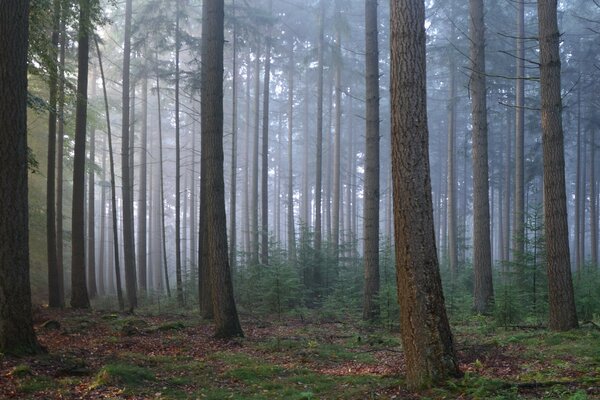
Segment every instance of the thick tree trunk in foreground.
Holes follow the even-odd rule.
[[[572,281],[568,237],[565,179],[564,144],[562,122],[561,69],[559,46],[560,37],[557,20],[557,0],[538,0],[539,28],[541,102],[544,184],[544,207],[546,246],[546,255],[549,292],[549,328],[558,332],[578,327]]]
[[[472,134],[473,156],[473,210],[474,214],[473,241],[474,297],[474,310],[478,313],[487,313],[492,305],[493,299],[493,291],[491,261],[489,189],[488,158],[488,132],[485,69],[485,44],[484,13],[483,0],[470,0],[470,35],[471,51],[470,55],[472,66],[470,86],[472,101],[472,113],[473,129]]]
[[[392,150],[392,167],[394,190],[394,209],[398,295],[401,312],[401,331],[407,367],[407,383],[409,387],[416,388],[439,382],[450,376],[456,376],[460,374],[454,351],[453,340],[446,314],[435,244],[429,165],[426,96],[424,5],[423,0],[393,0],[391,6],[391,46]]]
[[[27,354],[36,353],[41,350],[37,342],[33,328],[29,270],[28,184],[27,111],[27,68],[28,18],[29,2],[25,0],[3,2],[0,12],[0,133],[0,195],[0,353]]]
[[[374,321],[379,315],[379,307],[377,301],[379,290],[379,218],[380,196],[379,190],[380,174],[380,162],[379,155],[380,151],[379,114],[379,60],[378,39],[377,0],[365,0],[366,28],[366,99],[367,103],[366,118],[365,186],[364,191],[364,263],[365,287],[363,305],[363,320]]]
[[[207,237],[206,243],[208,247],[208,264],[212,294],[212,300],[216,329],[215,336],[225,338],[239,336],[243,336],[234,299],[230,267],[228,259],[225,204],[223,166],[224,157],[223,150],[223,58],[224,36],[224,0],[205,0],[203,4],[202,33],[202,58],[203,62],[201,77],[201,127],[206,146],[202,146],[202,157],[206,166],[206,181],[205,188],[207,229],[205,233]]]
[[[71,283],[72,287],[71,298],[71,307],[76,308],[89,308],[90,306],[86,282],[84,209],[85,175],[85,155],[87,112],[87,95],[89,51],[89,34],[88,30],[89,20],[89,0],[80,0],[78,51],[78,71],[75,138],[73,169],[72,229],[72,252]]]

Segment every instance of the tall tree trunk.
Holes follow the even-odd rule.
[[[159,74],[157,70],[156,76],[157,113],[158,123],[157,122],[159,137],[159,154],[160,176],[160,192],[161,216],[162,250],[164,271],[165,285],[167,290],[167,294],[170,299],[171,295],[168,268],[166,243],[167,239],[166,234],[165,213],[164,178],[163,138],[162,131],[162,109],[161,104],[160,81]]]
[[[130,163],[130,145],[130,74],[131,40],[132,6],[132,0],[126,0],[125,7],[125,30],[124,35],[122,79],[122,150],[121,154],[122,168],[123,223],[124,263],[127,296],[130,310],[137,308],[135,255],[134,242],[133,221],[132,184],[130,172],[130,168],[134,168]]]
[[[238,49],[237,25],[235,9],[235,0],[232,1],[233,18],[233,30],[232,34],[233,38],[232,71],[232,137],[231,160],[231,179],[230,202],[230,225],[229,229],[230,243],[230,251],[229,258],[232,270],[236,270],[237,260],[237,237],[236,226],[237,222],[236,218],[237,214],[237,168],[238,132],[238,65],[237,61]]]
[[[447,225],[448,256],[449,268],[453,278],[455,277],[458,267],[457,223],[457,219],[456,215],[457,209],[457,200],[456,187],[457,183],[456,164],[455,156],[456,152],[456,106],[457,100],[456,77],[456,65],[454,49],[449,47],[449,71],[450,75],[449,88],[448,118],[447,157]],[[453,42],[456,38],[455,25],[452,23],[451,34],[451,39]]]
[[[29,0],[3,2],[0,14],[0,105],[0,147],[0,165],[2,169],[0,176],[0,239],[1,243],[0,258],[0,352],[6,354],[39,353],[41,349],[37,342],[33,327],[29,267],[28,155],[27,138],[27,59]]]
[[[71,293],[71,308],[89,308],[90,306],[86,282],[85,259],[85,230],[84,226],[85,176],[85,155],[87,112],[87,95],[89,51],[89,27],[90,19],[89,15],[90,7],[89,0],[80,0],[79,30],[78,39],[78,71],[75,139],[73,169],[72,230]]]
[[[323,105],[324,53],[324,30],[325,4],[324,0],[320,0],[319,23],[317,57],[318,57],[317,80],[317,109],[316,122],[317,126],[316,143],[316,169],[315,192],[315,232],[314,245],[317,256],[321,249],[322,233],[322,217],[321,213],[322,205],[322,170],[323,128]],[[318,265],[314,270],[313,280],[318,287],[322,280],[320,268]]]
[[[377,300],[380,285],[379,268],[379,218],[380,196],[380,154],[379,105],[379,58],[378,35],[377,0],[365,0],[366,73],[365,77],[367,106],[366,113],[366,129],[364,195],[364,266],[365,284],[363,306],[363,320],[374,321],[379,315],[379,307]]]
[[[341,168],[340,164],[341,154],[341,129],[342,107],[342,69],[341,36],[341,21],[338,21],[336,28],[335,57],[334,61],[335,75],[335,119],[333,167],[333,189],[332,202],[331,225],[334,259],[339,260],[338,248],[340,240],[339,239],[340,200],[341,180],[340,176]],[[336,0],[335,4],[337,16],[341,20],[340,1]]]
[[[488,158],[488,134],[485,67],[485,37],[483,0],[470,0],[470,34],[472,71],[470,85],[472,101],[472,110],[473,128],[472,132],[473,154],[473,210],[474,214],[473,241],[474,297],[474,310],[478,313],[485,313],[489,311],[493,301],[493,291],[491,261],[490,226],[489,187]]]
[[[95,141],[96,137],[95,132],[95,128],[91,128],[89,142],[90,146],[88,172],[88,215],[87,222],[88,238],[88,246],[87,281],[89,298],[94,299],[97,295],[96,270],[96,253],[95,249],[96,243],[95,229],[96,231],[95,212],[95,153]],[[92,98],[95,98],[95,77],[92,73]]]
[[[262,136],[262,153],[261,186],[261,249],[260,260],[263,265],[268,265],[269,236],[268,227],[268,217],[269,213],[268,206],[268,177],[269,167],[268,163],[269,157],[269,112],[271,55],[272,40],[271,33],[271,23],[269,20],[269,26],[266,41],[266,49],[265,64],[263,84],[263,103]],[[269,0],[269,7],[268,12],[270,18],[272,13],[272,0]]]
[[[288,138],[288,177],[287,204],[288,208],[287,213],[287,229],[288,251],[288,260],[292,262],[296,261],[296,238],[294,216],[294,193],[293,189],[294,185],[293,166],[293,148],[294,96],[294,86],[295,58],[294,53],[295,41],[291,38],[290,45],[290,61],[288,73],[288,108],[287,112]]]
[[[119,308],[121,311],[124,310],[124,301],[122,293],[119,252],[118,225],[115,168],[114,155],[112,141],[112,134],[110,120],[109,108],[106,84],[101,54],[97,38],[94,38],[97,52],[102,84],[106,119],[109,157],[110,171],[111,197],[112,226],[113,232],[113,250],[110,259],[114,259],[114,271]],[[109,279],[110,284],[112,285],[112,279]],[[112,271],[111,267],[108,271]]]
[[[596,142],[595,138],[596,134],[596,128],[592,127],[590,130],[590,176],[589,180],[590,190],[590,214],[591,260],[593,266],[597,268],[598,262],[598,216],[597,205],[596,164]]]
[[[243,229],[245,260],[247,264],[251,259],[251,225],[250,218],[251,214],[250,207],[251,203],[249,189],[250,191],[250,169],[252,145],[251,144],[251,126],[250,122],[251,118],[251,81],[250,74],[248,73],[245,80],[246,88],[245,120],[246,130],[245,129],[244,152],[244,172],[243,195],[242,199],[243,203]],[[247,62],[250,63],[250,54],[249,52]]]
[[[524,116],[525,84],[525,69],[524,65],[525,59],[525,0],[517,0],[517,28],[516,51],[516,78],[515,127],[515,185],[514,194],[515,198],[514,209],[513,238],[513,257],[517,260],[522,260],[525,248],[524,244],[525,200],[525,183],[524,179],[525,169],[524,142],[525,133],[524,132]]]
[[[305,95],[304,102],[303,129],[304,142],[303,149],[303,165],[302,172],[303,170],[302,210],[302,220],[301,222],[307,230],[311,227],[311,189],[309,179],[309,150],[310,146],[309,127],[309,100],[310,96],[308,70],[306,74]]]
[[[98,295],[103,296],[106,294],[105,280],[106,276],[106,220],[106,185],[105,185],[107,177],[106,171],[107,165],[107,158],[106,139],[104,139],[102,143],[102,186],[101,190],[100,213],[99,215],[100,219],[100,237],[99,250],[98,273]]]
[[[59,280],[63,278],[58,274],[57,251],[56,228],[56,157],[57,113],[58,73],[57,63],[58,61],[58,47],[60,28],[61,4],[61,0],[54,0],[53,5],[53,22],[51,42],[52,46],[51,53],[51,65],[49,65],[49,103],[48,142],[47,185],[46,199],[47,213],[46,213],[48,268],[49,306],[52,308],[61,308],[63,304],[60,291]]]
[[[538,0],[539,28],[542,135],[544,162],[544,207],[546,246],[546,258],[548,274],[549,329],[557,331],[569,330],[578,326],[571,274],[568,237],[565,179],[564,146],[562,123],[561,70],[559,47],[559,34],[557,18],[557,0]]]
[[[426,97],[425,38],[425,13],[424,2],[420,0],[394,0],[391,4],[391,65],[392,167],[394,190],[394,206],[396,264],[399,302],[401,313],[401,331],[407,367],[407,385],[412,388],[417,388],[441,381],[450,376],[460,375],[454,350],[453,341],[446,313],[435,245],[429,159]]]
[[[176,0],[175,48],[175,138],[176,162],[175,195],[176,199],[175,212],[175,238],[176,272],[176,281],[177,301],[179,306],[183,306],[183,293],[181,253],[181,170],[180,127],[180,84],[179,80],[180,74],[179,64],[180,50],[180,1]]]
[[[512,144],[511,135],[512,137],[511,115],[510,110],[507,114],[507,137],[505,150],[504,171],[503,209],[503,218],[502,222],[503,226],[503,232],[502,261],[508,262],[510,257],[510,210],[511,188],[511,177],[512,165],[511,156]]]
[[[63,189],[64,165],[63,161],[64,145],[64,116],[65,94],[65,65],[67,41],[66,24],[67,12],[66,7],[62,7],[61,13],[59,66],[58,103],[58,123],[57,150],[56,157],[57,161],[56,178],[56,244],[57,276],[59,307],[64,307],[64,250],[63,227]]]
[[[147,132],[148,104],[148,78],[145,72],[141,79],[141,97],[141,121],[140,144],[140,159],[139,182],[138,219],[138,247],[137,256],[138,278],[138,284],[141,294],[145,295],[148,289],[147,278],[147,214],[147,198],[148,194],[147,185],[147,149],[148,145]]]
[[[582,164],[581,160],[582,152],[581,148],[582,146],[582,136],[580,120],[581,113],[580,102],[580,90],[578,86],[578,94],[577,101],[578,99],[577,112],[577,129],[576,152],[575,198],[574,235],[574,246],[573,246],[575,254],[575,272],[578,274],[580,270],[582,261],[581,246],[581,236],[582,228],[581,224],[582,220],[582,209],[581,211],[583,192],[581,187],[582,185],[582,177],[581,173],[582,169]]]
[[[240,325],[234,300],[230,266],[228,260],[223,165],[223,58],[224,36],[224,0],[204,0],[202,14],[202,57],[203,61],[201,79],[202,135],[205,140],[202,147],[202,156],[206,166],[206,201],[205,208],[207,223],[208,266],[210,270],[211,295],[216,327],[215,336],[226,338],[244,335]]]
[[[251,255],[251,263],[257,265],[259,260],[259,239],[258,216],[258,183],[259,167],[258,162],[259,150],[259,130],[260,124],[259,120],[260,106],[260,59],[259,55],[260,51],[260,38],[257,38],[254,77],[254,129],[253,141],[252,162],[252,178],[250,195],[252,204],[251,209],[251,239],[252,244]]]

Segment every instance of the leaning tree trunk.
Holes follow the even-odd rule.
[[[223,167],[224,156],[223,151],[223,66],[224,30],[224,0],[205,0],[203,4],[202,33],[202,58],[203,62],[201,74],[201,125],[202,135],[205,139],[202,149],[202,158],[205,162],[206,170],[205,197],[206,201],[205,210],[208,229],[204,232],[207,236],[208,264],[216,329],[215,336],[224,338],[243,336],[234,299],[230,267],[228,259]]]
[[[401,330],[407,369],[407,383],[409,387],[416,388],[438,382],[450,376],[460,375],[452,337],[446,314],[435,244],[428,146],[426,91],[425,45],[426,37],[424,26],[425,18],[424,2],[420,0],[394,0],[391,5],[391,41],[392,167],[394,191],[394,210],[398,295],[401,313]]]
[[[113,150],[112,137],[107,90],[101,54],[97,38],[95,38],[95,46],[97,51],[99,68],[100,69],[103,91],[104,102],[106,118],[109,157],[110,171],[111,197],[112,224],[113,232],[113,250],[110,255],[114,257],[114,272],[116,279],[116,287],[119,309],[124,311],[124,302],[122,292],[119,251],[118,228],[116,189],[116,184],[114,154]],[[112,280],[109,278],[109,284],[112,285]],[[112,272],[112,268],[109,270]]]
[[[29,269],[28,151],[27,142],[27,57],[29,0],[3,2],[0,14],[0,133],[0,164],[1,168],[0,179],[0,287],[0,354],[36,353],[42,351],[36,339],[33,327]]]
[[[85,155],[87,112],[87,97],[89,50],[89,26],[90,20],[89,15],[90,7],[89,0],[80,0],[80,7],[78,47],[78,68],[77,91],[76,118],[73,172],[72,224],[72,231],[71,294],[71,308],[89,308],[90,306],[86,282],[85,257],[84,201],[85,185]]]
[[[474,310],[478,313],[488,313],[493,303],[493,292],[491,258],[490,228],[489,185],[488,160],[488,135],[485,66],[485,44],[484,13],[483,0],[470,0],[470,34],[472,70],[470,80],[470,86],[472,101],[472,110],[473,128],[472,132],[473,184],[473,218],[474,222],[473,231],[473,259],[474,281]]]
[[[538,0],[539,28],[542,136],[544,183],[544,214],[546,245],[546,258],[548,275],[549,329],[557,331],[569,330],[578,326],[572,281],[569,250],[566,201],[564,149],[564,143],[562,123],[561,72],[559,46],[559,34],[557,18],[557,0]]]
[[[364,266],[365,284],[363,306],[363,320],[373,321],[379,316],[379,307],[377,300],[380,285],[379,268],[379,247],[380,167],[379,94],[379,60],[378,35],[377,0],[365,0],[366,52],[366,100],[367,104],[366,115],[365,175],[364,184]]]

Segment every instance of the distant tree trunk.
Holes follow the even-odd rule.
[[[114,257],[114,271],[119,308],[121,311],[124,310],[124,302],[122,292],[119,251],[118,228],[117,206],[115,168],[112,140],[112,134],[110,120],[109,107],[105,77],[103,67],[101,54],[97,38],[94,38],[96,47],[103,89],[103,93],[106,119],[109,157],[110,171],[111,197],[112,224],[113,232],[113,250],[110,256]],[[112,285],[112,279],[109,279],[110,284]],[[108,271],[112,271],[111,267]]]
[[[514,209],[513,238],[513,255],[515,259],[521,260],[524,255],[524,236],[525,232],[524,228],[525,216],[525,183],[524,179],[525,169],[524,142],[524,124],[525,76],[525,32],[524,28],[525,18],[525,0],[517,0],[517,28],[516,51],[516,78],[515,127],[515,189],[514,194],[515,198]]]
[[[446,314],[435,244],[429,163],[425,73],[425,15],[424,2],[420,0],[394,0],[391,4],[391,38],[392,168],[394,188],[394,209],[398,295],[401,313],[401,330],[407,366],[407,385],[412,388],[417,388],[441,381],[450,376],[459,376],[458,363],[455,356],[452,336]]]
[[[590,187],[590,220],[591,242],[591,261],[593,266],[597,269],[598,263],[598,223],[596,177],[596,142],[595,138],[596,134],[596,128],[592,127],[590,130],[590,177],[589,181]]]
[[[449,48],[449,67],[450,77],[449,86],[448,121],[447,166],[447,228],[448,254],[449,268],[453,278],[455,277],[458,269],[457,219],[456,215],[457,211],[457,199],[456,188],[457,184],[456,163],[455,157],[456,151],[456,106],[457,100],[456,77],[456,62],[453,48]],[[454,41],[456,36],[454,23],[451,29],[451,40]]]
[[[250,163],[252,149],[251,140],[251,126],[250,122],[251,118],[251,80],[249,72],[246,77],[246,86],[245,123],[246,127],[244,145],[244,165],[243,198],[242,196],[243,206],[243,223],[242,225],[245,256],[244,259],[247,264],[251,258],[251,230],[250,215],[251,217],[250,204],[251,204],[249,191],[250,187]],[[250,59],[248,59],[247,63],[250,63]],[[249,52],[248,58],[250,58],[250,54]]]
[[[58,99],[58,122],[57,151],[56,156],[57,160],[56,179],[56,244],[57,276],[59,307],[64,307],[64,251],[63,228],[63,183],[64,171],[63,164],[64,142],[64,116],[65,94],[65,65],[67,41],[66,24],[66,18],[67,14],[66,7],[62,7],[61,14],[60,41]]]
[[[269,236],[268,231],[268,217],[269,213],[268,204],[268,176],[269,168],[268,164],[269,156],[269,144],[268,140],[269,134],[269,111],[271,55],[272,40],[271,33],[270,21],[266,41],[266,47],[265,64],[263,84],[263,108],[262,131],[262,142],[261,197],[261,249],[260,260],[263,265],[268,265]],[[268,12],[270,17],[272,13],[272,0],[269,0],[269,8]]]
[[[325,4],[324,0],[320,0],[319,23],[317,56],[318,60],[317,75],[317,109],[316,122],[317,126],[316,145],[316,169],[315,192],[315,223],[314,246],[318,256],[321,249],[322,235],[322,217],[321,213],[322,203],[322,170],[323,126],[323,98],[324,52],[324,24]],[[320,286],[322,280],[321,275],[320,267],[317,266],[313,272],[313,278],[316,285]]]
[[[259,130],[260,124],[259,120],[260,108],[260,59],[259,55],[260,51],[260,39],[257,37],[254,77],[254,129],[253,142],[252,161],[252,165],[251,200],[251,241],[252,245],[251,254],[251,263],[257,265],[259,260],[259,239],[258,216],[258,183],[259,167],[258,162],[259,150]]]
[[[569,330],[578,326],[571,275],[568,236],[565,181],[564,142],[562,124],[561,69],[559,46],[559,33],[557,19],[557,0],[538,0],[539,27],[542,136],[544,161],[544,206],[547,268],[548,272],[549,328],[555,331]]]
[[[201,127],[206,146],[202,146],[202,156],[206,166],[206,208],[207,228],[208,262],[212,292],[212,303],[214,312],[216,329],[215,337],[227,338],[244,335],[240,325],[234,300],[230,266],[228,260],[224,188],[223,165],[223,58],[224,36],[224,0],[204,0],[202,12],[202,48],[201,101],[202,113]]]
[[[472,107],[473,129],[472,133],[473,153],[473,211],[474,215],[473,240],[474,297],[474,310],[478,313],[487,313],[492,305],[493,299],[493,291],[491,261],[490,226],[489,187],[488,158],[488,139],[487,110],[485,72],[485,44],[484,13],[483,0],[470,0],[470,35],[472,68],[470,86],[472,101]]]
[[[294,183],[293,170],[293,128],[294,106],[294,82],[295,62],[294,51],[295,41],[292,39],[290,43],[290,61],[288,73],[288,109],[287,114],[288,124],[288,183],[287,204],[288,208],[287,213],[287,228],[288,250],[288,259],[293,262],[296,260],[296,238],[294,216],[294,198],[293,187]]]
[[[576,156],[575,193],[574,228],[574,237],[575,267],[575,272],[579,273],[582,261],[581,246],[581,235],[582,229],[581,225],[582,219],[582,212],[581,208],[582,204],[582,197],[584,194],[581,187],[582,181],[582,164],[581,160],[582,150],[581,151],[582,143],[582,136],[580,120],[580,90],[578,85],[577,125]]]
[[[87,113],[87,99],[89,48],[89,25],[90,21],[89,12],[90,5],[88,0],[80,0],[79,30],[78,39],[78,69],[75,137],[73,170],[72,227],[72,248],[71,281],[72,290],[71,295],[71,308],[89,308],[90,306],[86,282],[85,259],[85,229],[84,225],[85,171],[85,156]]]
[[[334,140],[333,169],[333,190],[332,201],[331,226],[333,251],[335,260],[339,260],[338,246],[339,246],[340,193],[341,189],[341,129],[342,107],[342,72],[341,29],[339,20],[336,29],[336,38],[334,50],[335,54],[334,64],[335,72],[335,117]],[[337,18],[341,18],[340,3],[338,0],[335,3]]]
[[[181,268],[182,268],[181,257],[181,186],[180,179],[181,181],[180,130],[180,117],[179,113],[180,109],[179,99],[180,95],[180,84],[179,80],[180,72],[179,67],[180,45],[180,0],[175,0],[176,8],[175,43],[175,137],[176,163],[175,195],[176,199],[175,212],[175,242],[176,264],[176,281],[177,301],[179,306],[183,306],[183,288]]]
[[[88,172],[88,216],[87,221],[88,235],[88,247],[87,280],[89,297],[92,299],[97,296],[96,269],[96,253],[95,249],[96,243],[95,229],[96,231],[95,212],[95,141],[96,137],[95,132],[95,128],[92,128],[90,134],[89,142],[90,146]],[[95,98],[95,79],[92,79],[92,98]],[[91,77],[95,77],[93,73]]]
[[[129,308],[133,309],[137,307],[135,256],[134,242],[133,221],[132,184],[130,172],[130,168],[134,168],[130,164],[130,146],[130,74],[131,40],[132,6],[132,0],[126,0],[125,7],[125,28],[124,35],[122,79],[122,150],[121,154],[122,168],[123,223],[124,263],[126,286]]]
[[[46,204],[47,210],[46,214],[48,267],[49,307],[54,308],[61,308],[63,303],[60,291],[59,279],[63,277],[58,274],[57,252],[56,225],[56,157],[57,113],[58,71],[57,64],[55,64],[58,60],[58,47],[60,28],[61,4],[61,0],[53,0],[53,23],[51,41],[52,46],[51,53],[51,65],[48,66],[49,70],[49,96],[48,151]]]
[[[105,280],[106,272],[106,193],[106,182],[107,176],[106,172],[107,166],[107,157],[106,140],[103,140],[102,145],[102,182],[100,208],[100,236],[99,251],[98,274],[98,295],[103,296],[106,294]]]
[[[231,161],[231,179],[230,202],[230,222],[229,233],[230,237],[229,258],[232,270],[236,270],[237,260],[236,252],[237,248],[237,238],[236,225],[237,221],[236,217],[237,211],[237,169],[238,133],[238,78],[238,62],[237,64],[238,48],[237,25],[235,11],[235,0],[232,1],[233,16],[233,30],[232,34],[233,38],[232,71],[232,138]]]
[[[379,307],[377,300],[380,285],[379,268],[379,218],[380,196],[379,190],[380,172],[379,89],[379,62],[377,0],[365,0],[366,58],[366,100],[367,104],[366,115],[366,129],[364,195],[364,264],[365,284],[363,306],[363,320],[374,321],[379,315]]]
[[[511,187],[511,180],[512,162],[511,158],[512,142],[511,138],[512,134],[511,125],[511,113],[507,112],[507,131],[508,133],[506,142],[504,166],[505,170],[504,175],[503,204],[503,217],[502,221],[503,227],[502,250],[502,261],[507,262],[510,260],[510,209]]]
[[[146,74],[142,77],[141,94],[141,108],[140,153],[139,188],[138,215],[138,249],[137,253],[138,281],[139,288],[142,295],[146,295],[148,287],[147,280],[147,217],[147,198],[148,194],[147,185],[147,149],[148,145],[147,132],[148,104],[148,78]]]
[[[41,348],[37,342],[33,327],[29,267],[28,153],[27,140],[27,59],[29,0],[3,2],[0,15],[0,107],[0,148],[4,150],[0,152],[0,239],[1,243],[0,260],[0,353],[9,354],[32,354],[41,352]]]
[[[157,70],[156,77],[157,112],[159,141],[160,188],[161,220],[162,246],[163,264],[164,268],[165,284],[167,290],[167,294],[170,299],[171,293],[169,281],[168,267],[166,245],[167,238],[166,235],[165,212],[164,180],[164,169],[163,146],[161,101],[160,84],[160,78]]]
[[[306,74],[305,94],[304,103],[303,128],[304,143],[303,148],[303,165],[302,172],[303,170],[302,211],[302,220],[301,222],[307,230],[311,227],[311,190],[309,178],[309,150],[310,146],[309,127],[309,100],[310,96],[308,70]]]

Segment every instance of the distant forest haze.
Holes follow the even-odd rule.
[[[401,386],[410,392],[444,384],[448,379],[466,379],[462,335],[468,325],[565,332],[583,326],[600,327],[599,201],[597,145],[600,127],[600,3],[595,0],[484,1],[432,0],[284,0],[6,0],[0,10],[0,358],[53,352],[35,314],[48,313],[59,320],[67,312],[115,315],[191,315],[212,327],[214,337],[241,343],[257,334],[257,321],[294,321],[320,317],[325,321],[352,321],[370,332],[399,332],[403,367]]]

